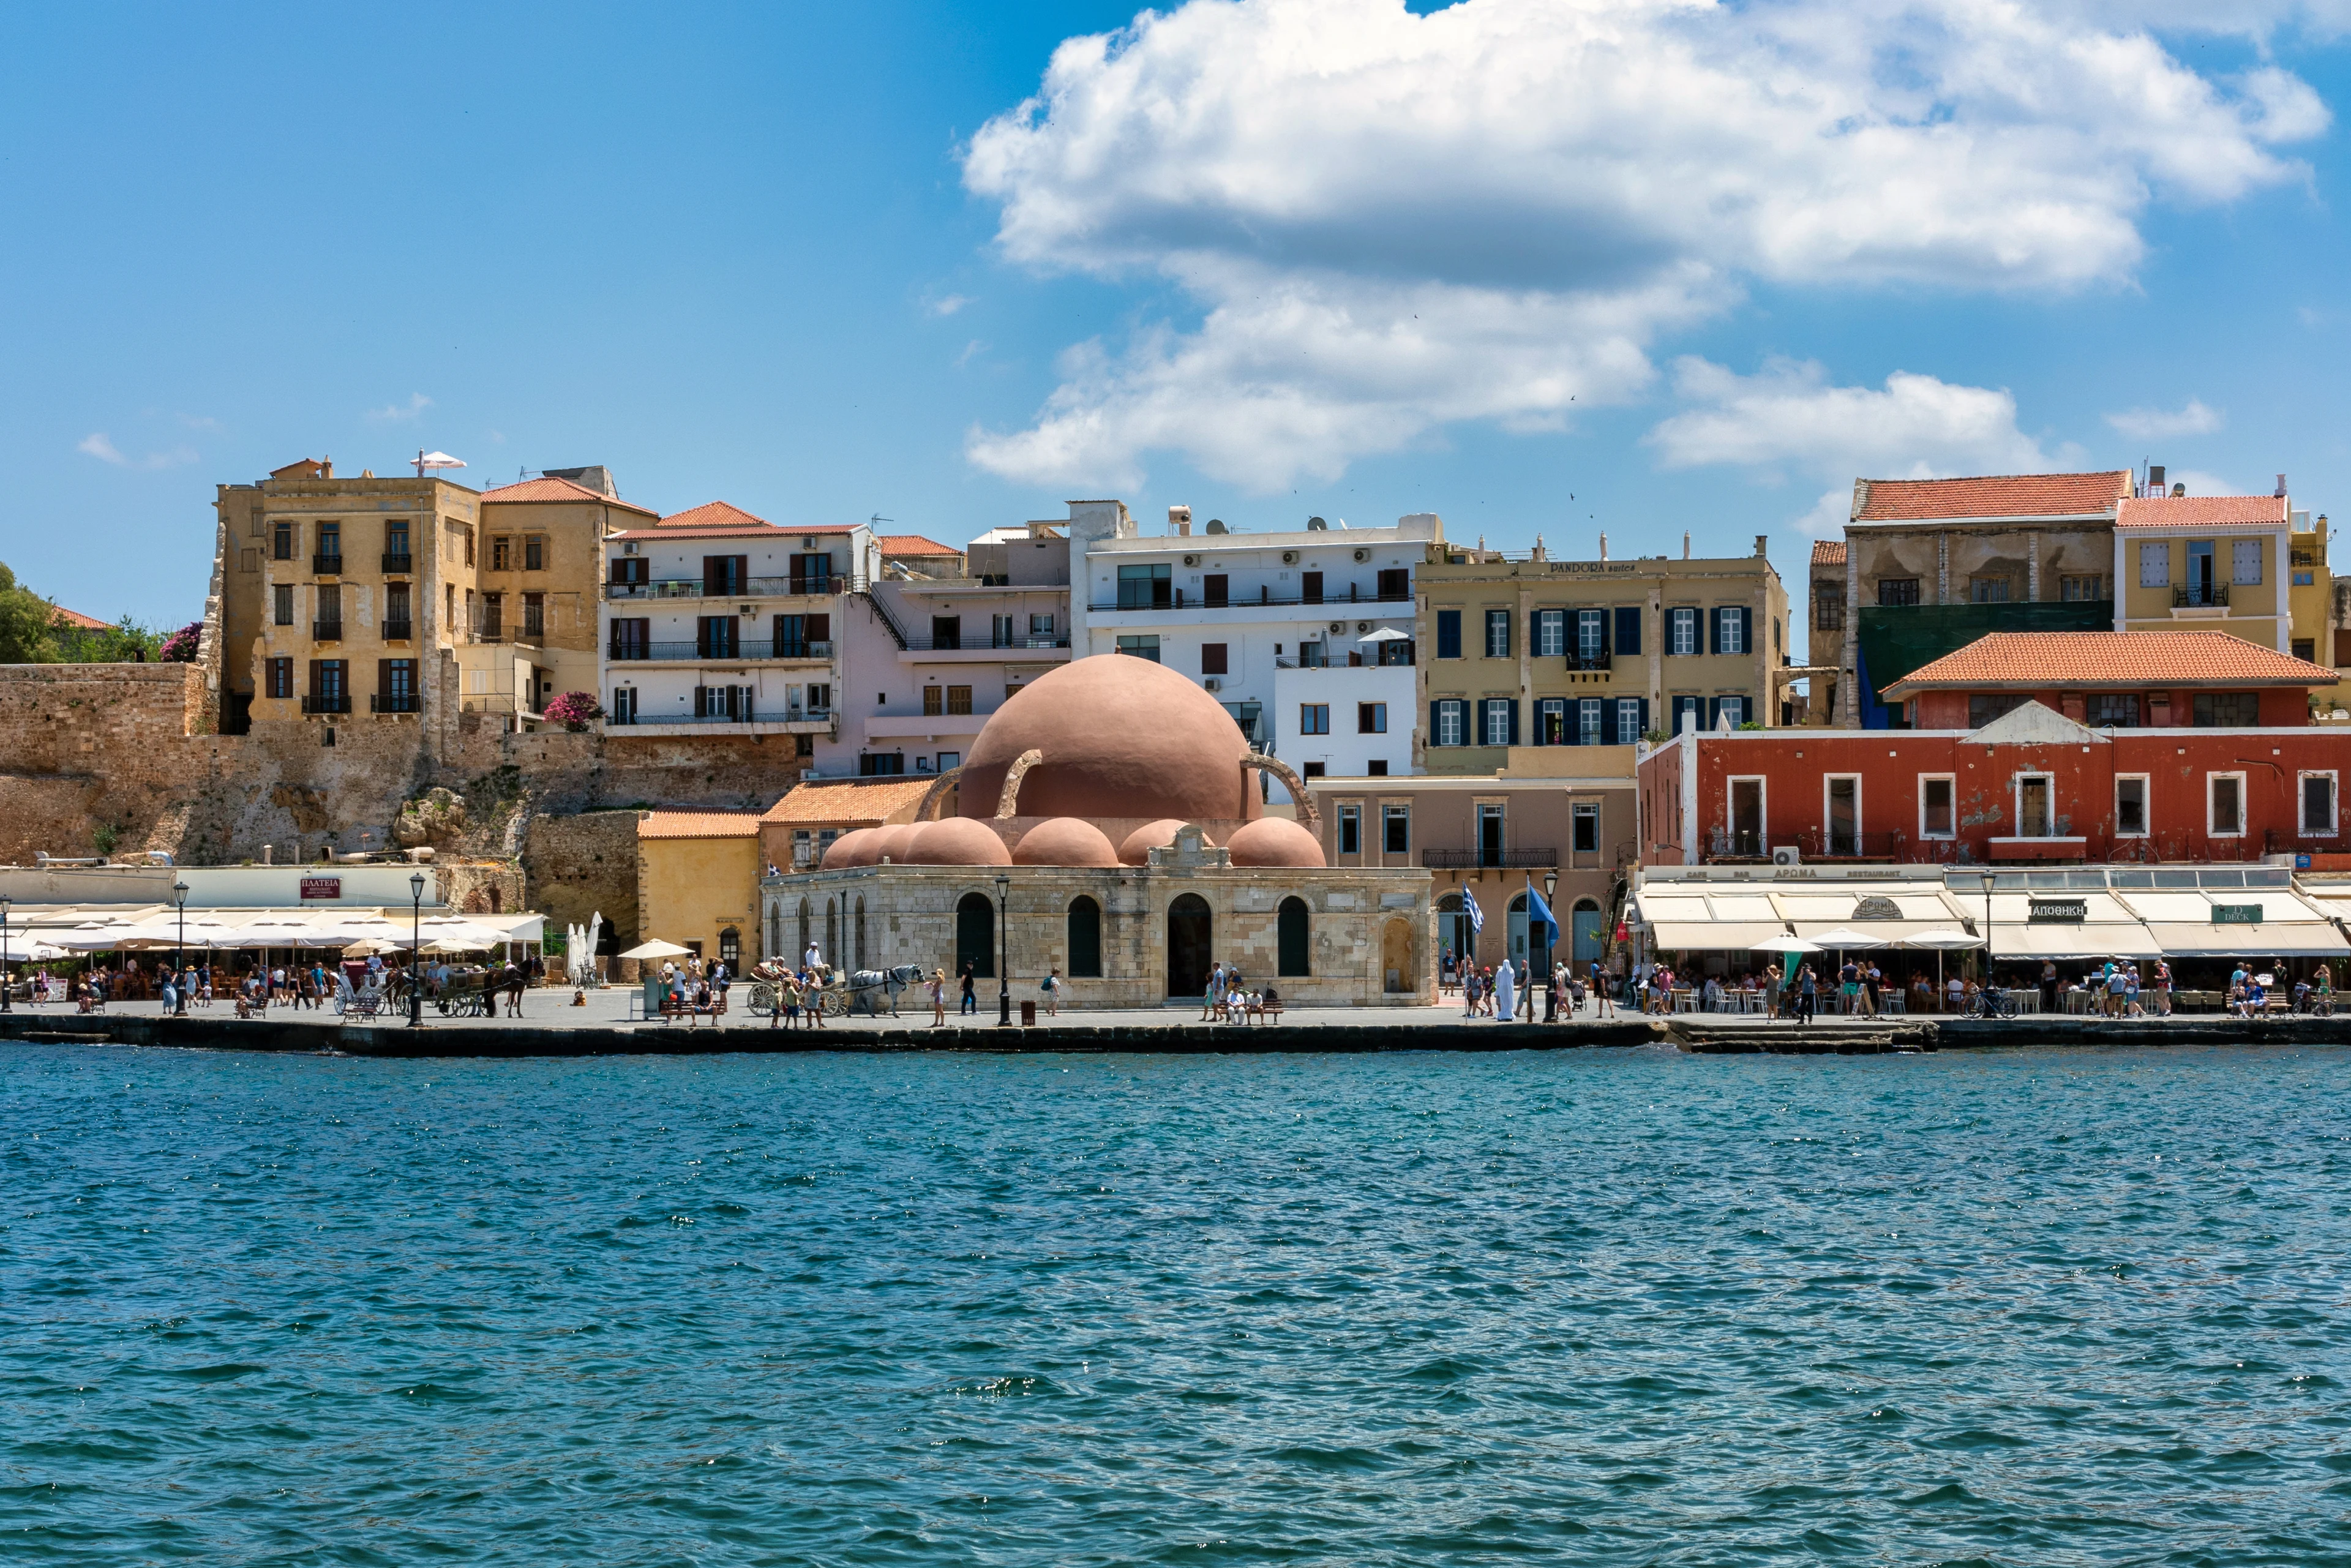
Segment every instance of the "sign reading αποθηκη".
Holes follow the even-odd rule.
[[[2086,899],[2038,899],[2029,901],[2028,921],[2034,924],[2047,923],[2081,924],[2086,920]]]

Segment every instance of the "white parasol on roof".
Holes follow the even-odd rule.
[[[1410,641],[1410,633],[1390,628],[1382,628],[1356,639],[1360,643],[1379,643]]]
[[[1901,947],[1941,951],[1962,950],[1984,946],[1984,939],[1956,929],[1937,929],[1915,934],[1895,945]]]
[[[450,455],[437,450],[428,453],[421,450],[413,462],[416,467],[418,476],[422,478],[427,469],[464,468],[466,464]]]

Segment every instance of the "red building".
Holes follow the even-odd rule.
[[[1974,730],[2028,702],[2037,702],[2072,719],[2097,727],[2298,727],[2309,724],[2311,688],[2334,685],[2337,672],[2220,631],[1995,632],[1927,664],[1885,687],[1885,701],[1902,704],[1909,729]]]
[[[1644,754],[1637,763],[1641,860],[1652,866],[1763,860],[1786,848],[1806,862],[2244,862],[2280,852],[2332,856],[2346,850],[2338,777],[2351,758],[2351,731],[2323,727],[2092,728],[2032,700],[1980,727],[1929,730],[1687,732]]]

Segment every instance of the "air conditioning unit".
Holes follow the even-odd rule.
[[[754,616],[757,612],[757,606],[753,604],[744,604],[739,607],[739,613],[745,617]]]
[[[624,542],[624,555],[632,556],[639,554],[639,544],[633,541]]]
[[[1345,622],[1334,622],[1330,623],[1328,629],[1331,634],[1342,634],[1345,630]]]
[[[1775,846],[1771,852],[1771,861],[1776,867],[1797,867],[1801,862],[1800,849],[1794,845]]]
[[[1355,623],[1355,631],[1359,633],[1367,633],[1371,629],[1371,623],[1367,621],[1362,621]]]
[[[1187,554],[1182,557],[1182,564],[1188,568],[1199,566],[1200,557],[1196,554]]]
[[[1205,688],[1210,692],[1217,692],[1222,690],[1222,681],[1217,677],[1211,676],[1206,678],[1204,682]]]
[[[1368,561],[1370,553],[1367,549],[1356,549],[1352,555],[1354,562],[1361,563]]]
[[[1299,552],[1295,550],[1286,550],[1281,553],[1280,559],[1284,565],[1295,565],[1299,559]]]

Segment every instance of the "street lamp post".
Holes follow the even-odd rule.
[[[12,901],[6,894],[0,894],[0,1014],[13,1011],[10,998],[8,917]]]
[[[1008,894],[1010,880],[1008,874],[999,874],[996,879],[999,900],[999,1013],[998,1027],[1010,1027],[1011,1021],[1008,975]]]
[[[1546,999],[1544,1021],[1548,1023],[1557,1021],[1557,970],[1552,949],[1555,945],[1556,925],[1555,894],[1558,877],[1555,869],[1545,874],[1545,900],[1550,911],[1552,924],[1546,926],[1545,958]]]
[[[180,1011],[185,1010],[185,998],[180,988],[184,985],[184,907],[190,890],[184,881],[176,879],[171,891],[177,921],[177,931],[173,968],[174,994],[180,997]]]
[[[420,966],[421,953],[421,901],[426,880],[419,871],[410,878],[413,897],[411,960],[408,969],[408,988],[410,992],[409,1024],[411,1028],[422,1027],[422,997]]]
[[[1995,878],[1995,873],[1988,868],[1979,873],[1985,898],[1983,987],[1987,991],[1991,988],[1993,956],[1992,927],[1992,894]]]

